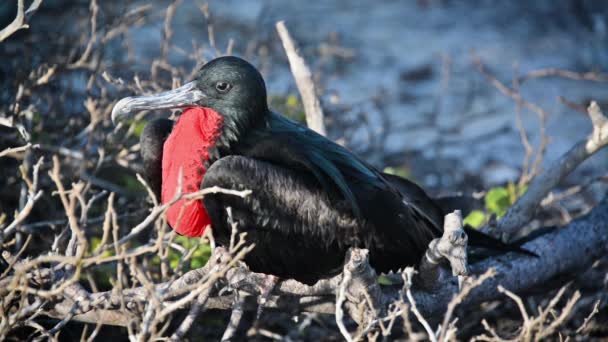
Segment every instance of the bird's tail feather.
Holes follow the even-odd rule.
[[[501,241],[467,225],[463,228],[468,236],[470,246],[479,247],[505,252],[514,252],[534,257],[538,257],[539,256],[535,253],[527,250],[521,247],[521,243],[508,244]]]

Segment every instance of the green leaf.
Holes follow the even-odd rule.
[[[486,220],[486,216],[484,212],[480,210],[472,210],[463,221],[465,225],[467,224],[474,228],[478,228],[482,226],[485,222]]]
[[[200,244],[192,254],[189,265],[190,269],[200,268],[206,264],[211,255],[211,248],[209,244]],[[179,244],[186,249],[189,250],[193,248],[198,244],[199,240],[195,238],[190,238],[183,236],[179,236],[175,238],[175,243]],[[182,254],[174,250],[171,250],[168,256],[171,268],[177,268],[182,258]]]
[[[95,251],[101,242],[101,238],[97,237],[92,237],[90,240],[89,251],[90,252],[86,254],[89,255]],[[111,250],[105,250],[101,255],[101,257],[109,257],[113,255],[113,251]]]
[[[301,123],[306,123],[305,112],[304,114],[303,106],[296,94],[290,94],[285,96],[269,95],[268,99],[270,107],[274,110],[281,113],[286,116]]]
[[[378,284],[384,286],[390,286],[396,284],[398,284],[398,282],[393,281],[393,280],[385,275],[379,275],[377,279]]]
[[[486,209],[491,213],[495,214],[498,217],[502,217],[510,206],[511,204],[511,200],[508,189],[503,187],[497,187],[490,189],[486,195],[485,200]]]
[[[145,191],[145,189],[141,183],[137,180],[137,178],[132,175],[128,173],[124,173],[118,180],[118,183],[129,191],[135,193],[140,193]]]
[[[412,175],[410,171],[407,167],[403,166],[399,167],[390,167],[390,166],[384,168],[383,172],[389,174],[397,176],[404,178],[408,178]]]
[[[133,134],[138,138],[140,138],[146,123],[146,122],[142,120],[134,124]]]
[[[298,107],[300,104],[297,96],[293,95],[289,95],[286,100],[286,105],[289,107]]]

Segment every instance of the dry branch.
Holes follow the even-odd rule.
[[[524,246],[540,255],[540,259],[511,254],[470,265],[471,275],[482,275],[489,269],[494,269],[495,275],[473,289],[468,297],[462,301],[461,307],[465,307],[500,298],[501,294],[497,288],[499,284],[516,292],[520,292],[540,286],[556,275],[575,274],[592,264],[596,259],[605,255],[608,244],[608,197],[588,215],[528,243]],[[265,308],[286,311],[304,311],[335,314],[335,296],[343,279],[342,275],[322,280],[311,286],[292,280],[280,282],[265,304]],[[433,292],[412,288],[412,295],[421,314],[428,319],[435,320],[442,318],[448,304],[458,289],[458,279],[447,276]],[[126,326],[134,314],[126,310],[107,308],[113,305],[101,305],[86,313],[75,315],[73,320]],[[146,290],[142,287],[124,290],[119,296],[114,291],[89,294],[91,301],[99,303],[117,303],[121,297],[130,302],[144,302],[149,299]],[[191,287],[209,274],[209,266],[189,272],[172,282],[155,285],[156,290],[162,289],[168,293]],[[249,290],[259,288],[263,283],[265,275],[253,273],[243,268],[237,268],[226,271],[226,278],[244,280],[239,282],[240,288]],[[206,309],[230,309],[233,303],[230,296],[210,296],[207,301]],[[47,313],[51,317],[64,317],[72,307],[65,300],[54,304]],[[388,303],[398,298],[398,289],[393,286],[382,288],[382,302]]]
[[[235,291],[248,293],[248,298],[255,298],[266,281],[266,275],[253,273],[245,267],[232,267],[243,254],[239,254],[218,271],[211,261],[205,267],[191,271],[175,279],[156,284],[147,279],[141,271],[135,271],[141,287],[125,288],[121,285],[109,292],[87,292],[76,282],[81,269],[104,262],[132,263],[136,256],[159,252],[164,246],[164,235],[160,234],[156,242],[127,251],[122,244],[126,239],[118,237],[115,223],[108,224],[116,219],[109,201],[106,223],[104,225],[104,236],[113,225],[116,255],[104,258],[98,254],[106,248],[98,248],[93,257],[83,257],[82,252],[87,245],[74,211],[83,185],[75,184],[71,190],[64,189],[59,177],[58,161],[54,157],[54,167],[50,174],[58,189],[58,193],[67,215],[73,243],[64,256],[42,256],[30,261],[14,264],[15,273],[0,280],[0,293],[14,299],[19,291],[46,299],[59,295],[58,300],[47,303],[43,313],[62,320],[58,327],[70,320],[132,327],[132,322],[143,319],[143,329],[136,334],[139,339],[159,335],[157,328],[165,316],[190,309],[175,334],[175,339],[183,336],[193,324],[200,310],[213,308],[230,309],[234,306],[233,295],[220,295],[210,290],[218,278],[225,278]],[[516,255],[506,255],[469,266],[471,275],[480,275],[493,268],[494,276],[473,289],[464,286],[471,294],[453,297],[459,290],[459,281],[437,266],[433,276],[435,286],[431,288],[406,288],[406,294],[420,321],[438,322],[444,317],[443,337],[453,335],[453,323],[449,320],[455,304],[465,307],[499,298],[501,294],[498,285],[520,292],[542,285],[557,275],[575,274],[605,254],[608,243],[608,196],[588,215],[527,243],[524,247],[538,254],[539,258]],[[395,312],[383,318],[386,304],[401,300],[400,289],[394,286],[380,288],[375,281],[375,274],[369,265],[366,255],[352,250],[342,274],[310,286],[291,280],[281,281],[264,303],[265,308],[295,312],[306,311],[332,314],[337,312],[338,323],[342,321],[340,306],[336,307],[336,294],[360,327],[357,338],[387,320],[394,323]],[[606,140],[606,120],[593,103],[589,110],[594,126],[594,132],[588,140],[578,144],[589,155],[598,150]],[[563,164],[573,169],[580,160],[580,153],[570,151],[536,180],[551,176],[554,181],[563,173]],[[459,246],[466,241],[459,238],[460,219],[456,213],[454,220],[446,220],[446,225],[455,224],[442,239],[447,239]],[[162,206],[157,206],[139,226],[149,225],[163,212]],[[235,324],[240,324],[245,311],[255,310],[249,300],[242,303],[243,314],[233,312]],[[45,262],[76,266],[75,273],[68,268],[40,268]],[[197,200],[207,192],[226,191],[222,189],[207,189],[200,192],[181,197]],[[226,192],[233,195],[248,196],[249,192]],[[222,258],[221,248],[217,254],[213,258]],[[527,196],[534,193],[533,182]],[[51,285],[51,290],[36,289]],[[447,306],[450,315],[443,317]],[[138,270],[138,266],[130,266],[131,271]],[[227,329],[227,335],[238,333]],[[438,253],[441,240],[435,246]],[[34,280],[37,286],[27,285]],[[243,247],[241,240],[235,247]],[[138,308],[145,308],[144,316]],[[447,250],[440,254],[452,254]]]
[[[6,27],[0,31],[0,42],[4,41],[7,38],[19,30],[29,28],[29,25],[25,23],[25,19],[26,15],[30,14],[36,11],[42,2],[42,0],[34,0],[27,10],[24,11],[24,0],[18,0],[17,5],[17,14],[14,20]]]
[[[523,83],[524,81],[536,78],[555,77],[559,77],[574,80],[580,80],[600,82],[608,82],[608,74],[593,71],[591,72],[576,72],[568,70],[553,68],[547,68],[545,69],[540,69],[531,71],[522,76],[518,78],[520,83]]]
[[[283,21],[276,22],[276,28],[285,49],[296,84],[301,95],[308,127],[322,135],[326,135],[326,131],[324,121],[324,114],[317,96],[315,86],[312,78],[312,74],[303,57],[299,54],[295,43],[291,37]]]
[[[37,148],[41,147],[37,144],[33,145],[31,143],[27,143],[26,145],[18,147],[9,148],[3,149],[5,150],[0,151],[0,158],[7,156],[13,155],[13,154],[25,152],[33,148]]]
[[[540,204],[553,188],[585,160],[608,144],[608,118],[603,114],[595,101],[589,105],[587,111],[593,126],[592,132],[586,139],[579,142],[572,148],[562,156],[550,164],[543,173],[534,178],[525,194],[510,208],[502,219],[496,225],[495,230],[500,233],[509,236],[513,236],[526,224],[531,220]]]
[[[61,181],[67,182],[70,175],[60,175],[58,159],[54,159],[55,167],[51,173],[66,219],[22,225],[36,201],[36,181],[27,182],[32,203],[26,205],[3,232],[10,237],[14,231],[32,233],[37,225],[55,224],[65,227],[69,247],[62,251],[62,235],[57,236],[50,252],[33,259],[21,259],[31,235],[18,253],[3,253],[10,265],[0,273],[0,340],[18,325],[29,326],[42,336],[52,340],[54,334],[71,321],[92,323],[97,326],[88,339],[94,338],[102,324],[126,326],[133,341],[168,337],[178,341],[187,335],[207,309],[233,310],[230,324],[223,337],[242,337],[259,304],[255,301],[267,279],[266,275],[254,273],[236,262],[249,250],[238,242],[231,243],[239,252],[216,249],[209,263],[203,267],[184,273],[167,271],[167,252],[174,245],[174,234],[169,234],[161,216],[166,206],[156,205],[145,219],[122,237],[117,214],[114,207],[120,204],[113,194],[109,195],[106,213],[96,218],[87,218],[88,209],[96,197],[87,195],[88,184],[77,183],[66,189]],[[468,270],[476,279],[465,283],[463,290],[459,292],[459,281],[435,262],[447,252],[426,255],[421,265],[432,259],[434,263],[429,281],[406,281],[406,288],[396,285],[380,287],[362,249],[351,251],[342,274],[309,286],[293,280],[284,280],[277,285],[263,304],[265,308],[287,312],[312,312],[334,314],[343,308],[360,326],[352,338],[342,323],[342,331],[350,338],[357,340],[381,328],[383,336],[389,336],[395,320],[404,316],[404,329],[411,339],[414,335],[407,319],[408,312],[414,311],[431,339],[443,341],[455,338],[455,306],[470,307],[481,302],[505,297],[498,285],[517,293],[542,286],[557,275],[575,274],[606,254],[608,242],[608,197],[589,214],[528,243],[524,247],[540,254],[540,259],[514,255],[506,255],[470,265]],[[546,193],[581,162],[606,144],[607,136],[606,120],[596,105],[588,109],[595,129],[593,135],[576,146],[536,179],[526,194],[499,224],[514,232],[533,217],[535,208]],[[310,71],[283,23],[279,21],[277,28],[287,54],[304,106],[309,126],[324,135],[323,114]],[[97,59],[97,50],[106,42],[127,29],[129,23],[139,20],[138,10],[126,16],[113,30],[97,27],[98,1],[92,0],[90,26],[84,51],[76,63],[64,67],[51,66],[44,75],[31,80],[40,87],[64,69],[79,68],[89,70],[93,81],[96,71],[88,69]],[[136,85],[126,85],[119,79],[114,82],[124,88],[131,87],[140,91],[160,88],[156,75],[159,70],[170,70],[172,76],[184,75],[164,61],[170,48],[171,22],[177,0],[166,14],[161,59],[154,62],[151,82],[135,78]],[[111,291],[98,291],[93,280],[86,291],[80,281],[81,275],[99,265],[116,267]],[[67,143],[67,147],[41,146],[42,151],[52,151],[84,163],[92,152]],[[606,75],[578,74],[545,70],[519,78],[520,82],[533,77],[557,76],[589,80],[604,80]],[[95,124],[108,117],[101,97],[91,111],[91,123],[80,136],[92,135],[99,126]],[[577,300],[574,296],[538,337],[547,337],[565,320]],[[102,223],[103,234],[101,242],[93,251],[85,253],[91,231],[86,228]],[[522,99],[518,92],[497,82],[497,87],[521,105],[538,112],[538,108]],[[244,197],[251,193],[214,188],[180,197],[196,201],[208,192],[222,192]],[[154,229],[157,238],[133,248],[130,243],[145,229]],[[133,156],[134,149],[123,149],[118,155],[100,156],[100,163],[109,160],[120,162]],[[550,315],[557,302],[553,300],[536,318],[526,312],[523,319],[530,323]],[[160,254],[162,272],[155,274],[143,263]],[[40,315],[57,318],[55,326],[49,330],[36,322]],[[188,251],[182,248],[180,266],[190,258],[194,249]],[[0,152],[0,156],[30,149],[32,144],[19,148]],[[167,331],[170,317],[180,318],[174,331]],[[24,27],[23,1],[20,1],[21,22],[18,29]],[[14,126],[11,119],[0,118],[0,125]],[[597,310],[597,305],[580,329],[584,328]],[[217,291],[228,283],[231,289],[228,293]],[[214,46],[213,29],[209,25],[209,38]],[[343,313],[335,316],[339,325],[345,318]],[[430,327],[440,322],[440,329],[434,332]],[[420,268],[418,278],[430,269]],[[461,252],[456,261],[466,262]],[[96,178],[93,172],[88,179],[90,184]],[[36,178],[38,166],[31,172]],[[243,295],[235,301],[235,293]]]

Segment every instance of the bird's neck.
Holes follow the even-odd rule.
[[[178,191],[181,183],[181,193],[184,194],[199,191],[206,169],[206,165],[210,157],[210,149],[214,148],[220,135],[223,123],[222,116],[209,108],[193,107],[185,110],[176,123],[171,133],[165,142],[163,147],[161,200],[163,204],[171,201]],[[167,212],[167,221],[178,233],[188,236],[201,236],[206,226],[210,224],[210,220],[200,200],[192,201],[182,199],[171,205]]]
[[[267,110],[262,111],[254,110],[246,111],[228,108],[224,108],[221,112],[224,118],[226,118],[222,124],[221,134],[216,141],[216,145],[210,149],[210,157],[209,162],[212,163],[218,159],[229,155],[240,154],[256,141],[257,133],[263,130],[269,126],[271,112]]]

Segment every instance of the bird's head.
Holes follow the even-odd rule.
[[[201,184],[208,164],[220,155],[219,148],[225,148],[252,128],[265,122],[268,112],[265,83],[261,75],[251,64],[237,57],[220,57],[209,62],[202,67],[194,80],[176,89],[156,94],[128,97],[121,100],[113,107],[112,118],[114,124],[129,117],[135,112],[145,110],[174,109],[183,108],[184,110],[163,145],[162,165],[157,165],[158,170],[162,170],[161,201],[167,203],[173,199],[180,184],[182,193],[190,193],[198,190]],[[200,236],[211,221],[200,200],[193,202],[181,198],[167,209],[167,220],[172,227],[181,234],[189,236]]]
[[[112,113],[112,120],[115,124],[129,117],[135,112],[145,110],[172,109],[194,107],[201,107],[210,109],[220,114],[225,124],[234,124],[241,127],[253,124],[268,112],[265,82],[257,69],[245,60],[232,56],[226,56],[217,58],[207,63],[199,70],[195,79],[178,88],[169,91],[148,95],[128,97],[121,99],[114,107]]]

